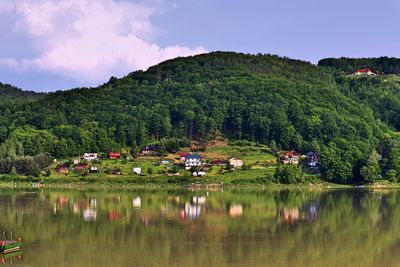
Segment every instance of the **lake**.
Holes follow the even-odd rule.
[[[13,263],[18,266],[100,266],[133,266],[177,266],[181,267],[202,266],[212,267],[297,266],[342,266],[362,267],[375,266],[398,266],[400,261],[400,191],[380,190],[363,191],[351,190],[225,190],[209,191],[171,190],[161,189],[157,190],[133,189],[126,190],[42,189],[0,189],[0,230],[13,231],[17,237],[22,237],[24,242],[23,253],[3,260],[7,264]]]

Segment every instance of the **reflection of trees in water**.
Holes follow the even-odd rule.
[[[400,260],[395,251],[400,241],[400,231],[398,224],[400,217],[400,192],[394,191],[377,192],[344,190],[320,192],[301,190],[243,192],[231,192],[225,190],[224,194],[213,192],[205,200],[198,197],[205,195],[196,192],[176,191],[169,192],[125,191],[84,192],[66,191],[39,191],[34,195],[12,191],[1,194],[0,203],[1,226],[22,235],[26,241],[30,253],[40,253],[46,242],[52,241],[55,248],[46,255],[46,261],[53,264],[66,255],[72,243],[76,251],[69,264],[76,265],[124,266],[129,262],[142,266],[159,266],[160,262],[165,266],[197,266],[206,264],[210,266],[288,266],[288,260],[298,266],[375,266],[379,259],[391,266],[397,261],[387,259],[384,255]],[[192,206],[201,205],[200,215],[196,219],[181,221],[178,212],[188,204]],[[297,211],[302,223],[284,224],[277,220],[285,209]],[[84,222],[83,209],[96,208],[96,221]],[[53,213],[54,203],[63,203],[63,209]],[[231,208],[242,216],[230,217]],[[140,205],[133,206],[133,201],[140,196]],[[79,213],[74,212],[76,205],[80,207]],[[33,260],[26,255],[26,261]]]

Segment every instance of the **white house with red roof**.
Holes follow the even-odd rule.
[[[283,164],[288,165],[297,165],[299,164],[299,160],[300,158],[298,153],[294,151],[285,151],[281,153],[280,160]]]
[[[363,68],[365,69],[360,69],[355,71],[353,74],[357,76],[363,76],[378,75],[370,69],[368,68]]]

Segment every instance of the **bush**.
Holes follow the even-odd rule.
[[[386,178],[391,182],[398,182],[397,176],[397,172],[395,170],[391,169],[389,170],[388,170],[386,174]]]
[[[282,165],[277,168],[275,173],[274,176],[280,183],[287,184],[293,184],[300,183],[304,182],[304,180],[302,172],[300,168],[296,166],[290,165]]]

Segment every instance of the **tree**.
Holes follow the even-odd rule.
[[[281,183],[286,184],[291,184],[300,183],[304,182],[304,178],[301,170],[298,166],[290,165],[280,165],[276,170],[275,174],[274,175],[275,179]]]
[[[147,173],[150,175],[154,174],[153,173],[153,169],[149,167],[147,170]]]
[[[375,181],[377,177],[380,173],[380,169],[378,161],[378,156],[376,152],[377,151],[372,151],[369,155],[369,156],[364,166],[360,169],[360,173],[363,178],[364,181],[370,183]]]
[[[17,177],[18,175],[18,173],[15,167],[16,166],[12,166],[10,171],[10,175],[13,177]]]
[[[398,182],[397,176],[397,172],[395,170],[391,169],[387,171],[386,174],[386,178],[391,182]]]

